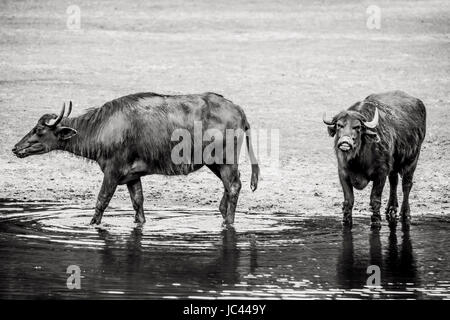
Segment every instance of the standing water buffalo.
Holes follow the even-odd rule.
[[[247,133],[246,138],[247,147],[252,167],[251,188],[254,192],[257,187],[259,168],[252,150],[249,131],[250,126],[242,109],[220,95],[213,93],[186,95],[161,95],[153,93],[138,93],[119,98],[106,103],[101,107],[91,109],[81,116],[69,118],[72,107],[71,102],[66,117],[64,105],[59,116],[55,114],[46,114],[41,117],[35,127],[16,144],[12,151],[17,156],[21,158],[31,155],[42,154],[54,150],[62,150],[97,162],[104,174],[103,182],[99,194],[91,224],[100,224],[104,212],[118,185],[127,184],[135,213],[135,222],[144,223],[143,196],[140,177],[149,174],[178,175],[191,173],[206,165],[223,182],[224,192],[219,209],[226,223],[233,223],[237,203],[241,187],[237,157],[232,161],[218,161],[205,163],[203,157],[198,161],[173,162],[172,151],[177,142],[171,138],[175,130],[183,130],[189,134],[192,139],[195,135],[195,124],[200,124],[203,131],[208,130],[215,130],[222,134],[224,145],[226,141],[225,130],[240,130]],[[238,152],[238,140],[236,136],[232,136],[233,151]],[[204,141],[200,141],[200,152],[206,147]],[[192,150],[197,141],[193,141]],[[227,156],[224,151],[223,160]]]
[[[378,94],[369,95],[364,101],[356,103],[347,110],[341,112],[329,119],[324,115],[323,121],[328,127],[328,132],[331,137],[335,136],[335,150],[338,162],[339,179],[344,193],[343,212],[343,224],[352,227],[352,210],[354,202],[353,188],[360,190],[366,187],[369,182],[373,180],[373,185],[370,198],[370,205],[372,213],[371,222],[372,227],[377,228],[381,227],[380,209],[382,192],[388,176],[391,190],[386,210],[386,217],[391,227],[396,226],[398,205],[397,194],[398,175],[402,175],[403,202],[401,208],[401,217],[405,226],[409,226],[410,218],[409,194],[413,183],[413,179],[426,129],[426,112],[424,104],[420,100],[400,91],[395,91]]]

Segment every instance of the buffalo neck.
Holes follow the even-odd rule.
[[[97,128],[90,122],[83,118],[83,114],[82,116],[70,118],[66,118],[61,121],[61,125],[64,126],[69,127],[76,130],[77,134],[71,138],[64,141],[61,144],[58,148],[59,150],[66,151],[75,155],[86,158],[91,160],[98,161],[99,153],[99,146],[95,139],[96,135]]]
[[[339,149],[336,150],[337,154],[338,160],[341,166],[345,167],[351,171],[354,171],[369,174],[374,165],[374,162],[378,160],[373,158],[375,145],[371,143],[363,143],[357,153],[351,155],[351,156],[347,155]]]

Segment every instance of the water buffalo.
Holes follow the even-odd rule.
[[[400,91],[394,91],[370,95],[361,102],[357,102],[348,109],[339,113],[330,119],[325,114],[323,120],[328,127],[328,132],[331,137],[335,137],[334,146],[337,158],[339,178],[344,193],[343,212],[343,224],[352,227],[352,210],[354,202],[353,188],[360,190],[364,189],[371,180],[373,184],[370,199],[370,205],[372,213],[371,222],[372,227],[377,228],[381,227],[380,209],[382,192],[388,176],[391,190],[386,210],[386,217],[391,227],[396,226],[398,205],[397,194],[398,175],[402,176],[403,202],[401,208],[401,217],[406,227],[410,224],[410,218],[409,194],[413,183],[413,177],[426,131],[426,110],[422,101]]]
[[[257,187],[259,168],[252,149],[249,131],[250,127],[243,110],[237,105],[217,94],[213,93],[186,95],[163,95],[152,93],[137,93],[113,100],[98,108],[92,108],[81,116],[69,118],[72,107],[71,102],[66,117],[64,105],[59,116],[55,114],[45,114],[39,120],[36,126],[15,145],[12,151],[19,158],[46,153],[53,150],[62,150],[97,162],[104,174],[103,182],[99,194],[91,224],[100,224],[104,212],[118,185],[127,184],[135,213],[135,222],[144,223],[143,196],[140,177],[149,174],[178,175],[191,173],[206,165],[223,182],[224,192],[219,208],[225,223],[232,224],[234,220],[235,211],[241,187],[237,156],[230,162],[225,152],[221,153],[224,161],[210,161],[206,163],[202,157],[193,161],[174,162],[172,151],[179,141],[173,141],[172,135],[177,129],[187,133],[194,140],[196,123],[201,125],[200,139],[206,130],[215,130],[223,134],[223,143],[227,144],[225,131],[233,130],[246,132],[246,142],[252,166],[251,188],[254,192]],[[238,154],[240,143],[236,136],[231,136],[234,153]],[[200,141],[200,152],[207,147],[205,141]],[[193,141],[192,145],[188,144],[189,148],[195,149],[199,141]],[[188,160],[192,160],[192,156],[188,156]]]

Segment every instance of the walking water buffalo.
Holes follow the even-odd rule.
[[[323,121],[328,127],[328,132],[331,137],[335,137],[334,145],[338,163],[338,170],[340,182],[344,193],[343,212],[343,224],[352,227],[352,210],[354,202],[353,188],[360,190],[366,187],[369,182],[373,180],[373,185],[370,198],[370,205],[372,213],[371,222],[372,227],[377,228],[381,227],[380,209],[382,192],[388,176],[391,190],[386,210],[386,217],[391,227],[396,226],[398,205],[397,194],[398,175],[402,176],[403,201],[401,208],[401,216],[405,226],[409,226],[410,218],[409,194],[413,183],[413,177],[426,131],[426,110],[422,101],[401,91],[393,91],[379,94],[373,94],[331,118],[324,116]]]
[[[220,95],[213,93],[186,95],[163,95],[152,93],[138,93],[119,98],[106,103],[101,107],[91,109],[79,117],[68,118],[72,108],[71,102],[66,117],[64,105],[59,116],[55,114],[46,114],[41,117],[35,127],[16,144],[12,151],[17,156],[21,158],[32,155],[46,153],[53,150],[62,150],[97,162],[104,174],[103,182],[99,194],[91,224],[100,224],[104,212],[118,185],[127,184],[135,213],[135,222],[144,223],[143,196],[140,177],[149,174],[178,175],[192,173],[205,165],[223,181],[224,192],[219,209],[226,223],[234,223],[235,210],[241,187],[240,175],[238,169],[237,155],[240,144],[236,136],[231,136],[233,149],[233,161],[229,161],[228,148],[226,131],[232,130],[245,132],[247,148],[252,166],[251,188],[254,192],[257,187],[259,167],[252,149],[249,131],[250,127],[243,109]],[[196,124],[201,126],[200,139],[200,154],[207,147],[206,142],[202,140],[202,134],[208,130],[214,130],[222,134],[222,142],[227,148],[221,155],[223,161],[206,161],[201,157],[193,160],[193,156],[187,156],[187,162],[173,162],[172,151],[179,141],[173,141],[172,135],[177,130],[188,133],[188,137],[193,143],[188,143],[188,153],[196,155],[199,141],[195,141]]]

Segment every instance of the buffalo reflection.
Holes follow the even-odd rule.
[[[376,265],[380,267],[381,275],[381,285],[385,290],[389,286],[397,291],[405,291],[408,284],[409,285],[419,286],[419,281],[416,261],[409,230],[405,230],[402,235],[402,240],[399,248],[396,231],[392,229],[387,238],[387,245],[384,253],[379,230],[372,230],[369,237],[369,256],[365,255],[361,249],[366,244],[360,239],[356,242],[359,251],[355,252],[354,237],[352,231],[344,228],[342,236],[342,248],[337,263],[337,281],[341,288],[348,289],[354,289],[363,288],[366,284],[368,276],[366,268],[370,265]]]
[[[100,268],[95,286],[102,290],[120,288],[128,293],[163,294],[167,291],[167,286],[180,287],[179,294],[184,295],[206,291],[214,291],[225,285],[232,285],[242,281],[238,269],[239,265],[243,266],[247,265],[252,274],[257,268],[256,242],[254,238],[250,238],[250,259],[242,259],[240,250],[237,245],[238,235],[233,227],[228,227],[220,232],[219,236],[220,242],[212,249],[208,247],[198,249],[189,247],[177,246],[176,244],[160,246],[149,244],[152,238],[144,235],[141,228],[134,228],[126,239],[119,235],[114,235],[106,230],[98,230],[98,235],[104,242],[104,247],[100,255]],[[248,258],[248,254],[243,256]]]

